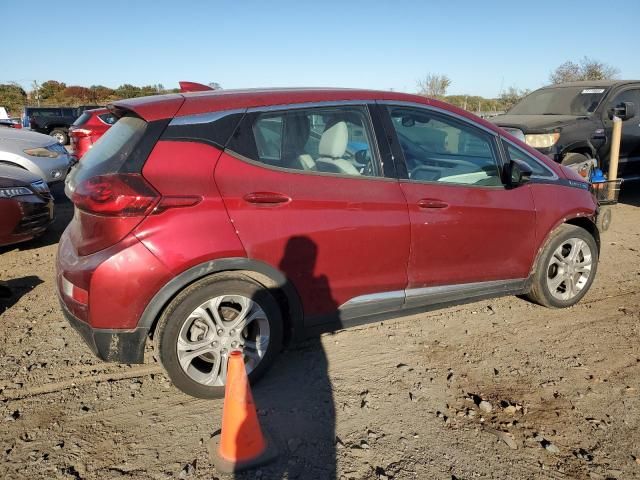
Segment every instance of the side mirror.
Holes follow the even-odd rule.
[[[513,160],[505,166],[505,177],[506,177],[508,186],[513,188],[524,184],[529,182],[531,176],[533,172],[529,166],[525,163],[518,160]]]
[[[403,116],[401,119],[402,126],[405,127],[411,127],[415,126],[415,120],[413,117],[409,116]]]
[[[636,105],[632,102],[623,102],[616,107],[611,108],[609,111],[609,117],[612,119],[614,115],[618,117],[624,121],[633,118],[636,114]]]

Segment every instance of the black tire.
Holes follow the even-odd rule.
[[[59,143],[63,145],[67,145],[69,143],[69,139],[67,131],[63,129],[57,128],[56,128],[50,132],[49,135],[55,138],[58,142]]]
[[[173,384],[184,393],[195,397],[207,399],[224,397],[224,386],[208,386],[196,381],[185,372],[178,361],[177,341],[181,329],[193,311],[209,299],[225,295],[241,295],[254,301],[265,312],[269,326],[269,342],[265,354],[249,375],[250,382],[254,383],[264,374],[282,348],[283,330],[283,322],[279,305],[268,289],[247,276],[236,273],[224,273],[210,276],[196,282],[178,294],[161,315],[154,333],[154,341],[155,355],[167,372]]]
[[[539,257],[533,277],[532,286],[530,292],[526,295],[531,300],[541,305],[551,308],[564,308],[572,306],[581,300],[590,288],[596,275],[599,255],[597,244],[593,236],[586,230],[577,226],[567,224],[563,224],[552,233]],[[547,281],[547,276],[549,273],[550,263],[555,251],[569,240],[574,238],[582,240],[586,242],[591,252],[592,257],[591,270],[590,274],[586,282],[580,291],[573,297],[566,300],[559,299],[551,294]]]
[[[583,154],[574,152],[570,152],[565,155],[562,160],[561,164],[568,167],[586,162],[592,159],[591,157]],[[592,164],[586,172],[587,177],[585,177],[590,179],[593,168]]]
[[[610,227],[612,219],[612,210],[610,206],[601,206],[600,209],[596,224],[600,232],[602,233],[608,230]]]

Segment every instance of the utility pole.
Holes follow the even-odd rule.
[[[36,100],[37,100],[37,106],[40,107],[40,100],[39,85],[37,81],[38,80],[34,80],[32,84],[32,85]]]

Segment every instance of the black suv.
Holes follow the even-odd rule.
[[[605,172],[608,165],[612,127],[612,114],[616,115],[623,120],[622,139],[620,154],[619,175],[628,179],[640,176],[640,121],[635,115],[640,105],[640,81],[609,81],[585,81],[560,84],[539,89],[525,97],[504,115],[494,117],[491,121],[558,162],[567,165],[583,165],[588,169],[596,158]]]
[[[65,145],[69,143],[69,137],[68,132],[69,128],[74,122],[85,110],[99,108],[98,106],[92,106],[68,107],[25,107],[23,114],[23,118],[28,119],[28,123],[23,123],[24,126],[28,126],[34,131],[52,136],[61,144]]]

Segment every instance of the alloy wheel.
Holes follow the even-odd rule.
[[[269,343],[270,334],[269,321],[266,314],[257,302],[240,295],[225,295],[210,299],[198,306],[187,318],[181,327],[176,346],[179,364],[183,370],[192,380],[207,386],[221,386],[225,384],[229,355],[233,350],[243,351],[247,373],[255,369],[266,353]]]
[[[562,243],[554,252],[549,262],[547,269],[547,284],[550,294],[557,299],[565,301],[570,300],[580,293],[587,283],[591,274],[593,261],[591,249],[585,241],[579,238],[570,238]]]

